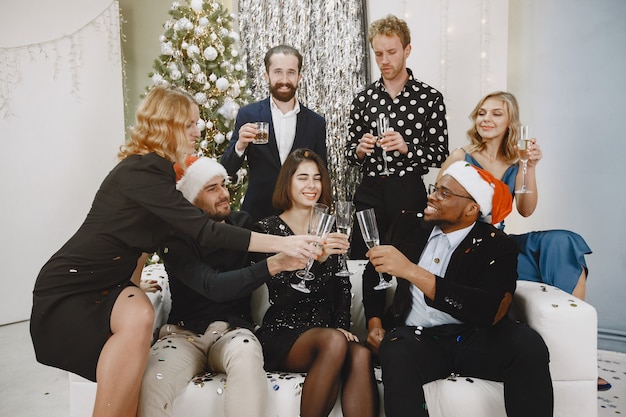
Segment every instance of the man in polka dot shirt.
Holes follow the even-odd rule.
[[[375,209],[380,235],[383,239],[390,225],[402,211],[422,211],[426,205],[426,191],[422,176],[427,173],[430,167],[440,167],[448,155],[448,137],[445,106],[442,94],[434,88],[414,78],[411,70],[406,67],[406,61],[411,51],[410,33],[406,22],[392,15],[373,22],[369,28],[369,39],[382,77],[368,86],[353,99],[350,111],[349,136],[346,148],[346,156],[349,164],[359,166],[364,178],[353,196],[356,212],[370,207]],[[351,247],[351,258],[363,259],[367,250],[355,221],[355,231]],[[388,116],[390,130],[382,135],[378,132],[380,115]],[[384,173],[383,149],[385,152],[389,173]]]

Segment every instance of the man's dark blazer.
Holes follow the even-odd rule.
[[[516,287],[518,250],[514,241],[503,232],[484,222],[477,221],[468,234],[452,254],[444,277],[436,277],[436,291],[434,300],[424,297],[429,306],[449,314],[459,320],[472,326],[487,327],[492,325],[501,302],[506,292],[513,294]],[[409,282],[398,278],[398,285],[391,308],[385,316],[385,291],[372,290],[378,281],[378,275],[373,269],[372,265],[368,264],[364,273],[363,288],[365,313],[368,320],[373,317],[385,318],[386,327],[403,325],[410,310],[412,301]],[[426,222],[414,212],[402,214],[394,224],[383,244],[392,244],[414,263],[418,263],[434,225]]]
[[[275,135],[270,106],[270,98],[244,106],[239,110],[230,144],[220,160],[230,176],[234,176],[241,167],[245,158],[247,158],[248,166],[248,187],[241,210],[248,211],[254,221],[279,213],[272,205],[272,196],[279,172],[282,166],[279,155]],[[312,150],[327,163],[326,140],[326,123],[323,117],[304,106],[300,102],[300,111],[297,116],[296,132],[294,141],[291,151],[300,148],[307,148]],[[235,149],[239,134],[239,130],[243,124],[258,121],[269,121],[269,141],[267,145],[256,145],[252,143],[247,147],[243,157],[238,156]]]

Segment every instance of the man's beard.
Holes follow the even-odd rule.
[[[213,214],[209,216],[213,221],[217,222],[221,222],[227,219],[230,215],[230,211],[227,212],[229,213],[224,212],[214,213]]]
[[[454,227],[455,226],[461,221],[462,216],[460,213],[458,217],[455,222],[448,219],[443,219],[439,217],[435,218],[426,218],[426,216],[423,217],[425,223],[435,226],[438,226],[443,229],[450,226]]]
[[[211,219],[216,222],[220,222],[223,221],[229,217],[231,213],[231,208],[229,207],[226,209],[215,209],[215,207],[210,207],[212,208],[203,207],[204,211],[208,214]],[[216,206],[221,203],[223,202],[217,202]]]
[[[294,98],[296,91],[296,87],[289,83],[278,83],[269,86],[270,92],[273,97],[280,101],[284,102],[288,102]],[[284,86],[289,87],[289,91],[285,92],[277,91]]]

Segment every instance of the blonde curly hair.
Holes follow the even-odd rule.
[[[130,155],[137,154],[143,155],[154,152],[174,163],[176,162],[184,166],[188,143],[186,128],[193,106],[197,104],[191,95],[176,87],[155,86],[149,92],[139,106],[136,113],[136,124],[130,129],[130,140],[119,148],[118,158],[123,159]]]
[[[410,31],[405,20],[400,19],[393,15],[390,14],[385,17],[375,21],[370,24],[368,32],[368,39],[371,45],[373,38],[379,35],[388,36],[398,35],[404,49],[411,43],[411,38]]]

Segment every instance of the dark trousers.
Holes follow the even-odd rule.
[[[355,194],[353,200],[355,212],[374,207],[381,243],[384,243],[384,238],[392,223],[404,211],[411,211],[422,212],[426,206],[427,196],[422,177],[416,174],[407,174],[401,177],[364,177]],[[363,240],[358,222],[355,216],[350,251],[350,259],[366,259],[365,254],[368,250]]]
[[[445,378],[453,373],[468,377],[475,377],[487,380],[503,382],[505,406],[508,417],[551,417],[553,413],[553,391],[549,368],[549,355],[547,347],[539,334],[526,325],[505,318],[491,328],[474,329],[463,325],[447,325],[424,329],[416,335],[416,328],[407,326],[398,327],[387,333],[379,348],[379,354],[383,375],[385,412],[388,417],[428,417],[422,385],[435,380]]]

